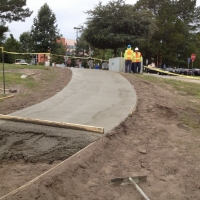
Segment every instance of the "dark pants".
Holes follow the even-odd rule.
[[[131,69],[134,74],[135,72],[134,67],[134,63],[132,61],[132,64]]]
[[[139,74],[141,70],[141,62],[134,62],[134,73],[138,73]]]
[[[131,69],[132,61],[130,60],[125,60],[125,73],[128,73],[126,72],[131,73]]]

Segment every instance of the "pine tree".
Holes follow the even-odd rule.
[[[37,17],[34,18],[30,33],[31,33],[31,37],[33,41],[33,47],[35,52],[48,52],[50,48],[53,52],[53,50],[56,45],[56,40],[60,38],[59,29],[58,31],[56,21],[56,17],[55,15],[47,4],[46,2],[40,9],[38,12],[38,13]]]
[[[9,29],[7,25],[6,27],[6,22],[19,21],[25,21],[25,18],[30,17],[32,13],[33,12],[28,9],[30,8],[24,8],[22,7],[26,6],[26,0],[1,0],[0,3],[0,41],[3,37],[5,32],[7,32]]]

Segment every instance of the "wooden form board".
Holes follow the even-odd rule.
[[[14,116],[6,115],[1,115],[0,113],[0,120],[4,120],[20,122],[29,123],[37,124],[42,125],[51,126],[65,128],[80,130],[91,131],[91,132],[95,132],[99,133],[104,134],[104,129],[103,127],[99,127],[84,125],[69,123],[63,122],[59,122],[44,120],[36,119],[26,118]]]

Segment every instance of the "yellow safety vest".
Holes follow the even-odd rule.
[[[132,62],[141,62],[142,58],[142,56],[140,52],[135,52],[134,51],[133,56]]]
[[[133,50],[129,49],[128,48],[125,52],[124,57],[125,60],[132,60],[133,56]]]

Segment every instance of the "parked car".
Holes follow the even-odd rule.
[[[176,68],[175,71],[176,74],[182,74],[183,72],[183,68]]]
[[[156,68],[160,70],[156,73],[159,75],[167,75],[166,71],[165,73],[166,69],[165,71],[166,68]]]
[[[194,75],[196,76],[200,76],[200,69],[196,68],[192,70]]]
[[[194,75],[193,72],[193,70],[191,69],[182,69],[182,73],[180,74],[187,75]]]
[[[148,73],[157,74],[157,70],[156,69],[158,68],[155,67],[151,67],[150,65],[151,69],[149,68],[144,67],[144,70],[143,68],[144,72]],[[154,71],[154,69],[155,69],[155,70]]]
[[[175,73],[175,69],[173,68],[165,68],[165,71],[167,71],[171,73]]]
[[[16,59],[14,64],[23,65],[30,65],[23,59]]]

